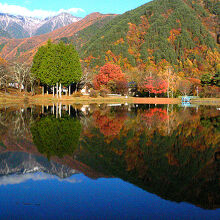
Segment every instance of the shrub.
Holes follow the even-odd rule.
[[[116,87],[117,93],[118,93],[124,96],[124,95],[128,93],[128,84],[126,80],[122,80],[120,81],[116,81]]]
[[[41,95],[42,93],[42,87],[38,86],[37,85],[34,89],[35,94],[37,95]]]
[[[97,98],[98,96],[98,91],[94,90],[95,89],[90,89],[90,97]]]
[[[116,93],[117,91],[117,89],[116,82],[112,80],[107,83],[107,87],[112,93]]]
[[[84,95],[79,91],[76,92],[71,96],[76,97],[80,97]]]
[[[105,88],[101,88],[100,91],[100,96],[103,97],[107,97],[107,93],[108,94],[111,92],[109,90]]]
[[[26,96],[25,95],[24,102],[26,104],[30,103],[29,102],[29,98]]]

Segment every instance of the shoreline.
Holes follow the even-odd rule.
[[[144,98],[136,97],[129,97],[127,98],[122,96],[120,97],[114,97],[112,96],[103,98],[103,97],[92,98],[87,96],[79,97],[66,96],[62,96],[62,98],[58,98],[54,97],[51,95],[38,95],[32,96],[29,94],[0,94],[0,105],[13,105],[36,104],[36,105],[43,104],[53,104],[57,103],[68,104],[96,104],[94,103],[101,104],[115,104],[119,103],[124,104],[180,104],[182,103],[180,98],[148,98],[142,97]],[[220,98],[201,98],[197,99],[193,99],[190,104],[205,105],[211,105],[220,106]]]

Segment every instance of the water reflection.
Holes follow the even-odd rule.
[[[47,115],[46,117],[42,117],[31,124],[31,131],[34,143],[37,147],[39,152],[46,155],[49,159],[52,156],[57,156],[61,158],[65,155],[72,155],[76,149],[79,143],[79,139],[81,131],[81,125],[79,120],[70,117],[64,114],[62,118],[56,118],[53,116]]]
[[[83,173],[87,176],[94,179],[101,177],[116,177],[131,183],[145,190],[168,200],[179,202],[187,202],[206,209],[213,209],[220,208],[219,184],[220,176],[219,148],[220,144],[220,113],[215,107],[183,108],[176,105],[159,106],[151,105],[130,105],[112,106],[104,105],[76,106],[53,105],[49,106],[33,106],[29,108],[11,109],[1,109],[0,114],[0,185],[11,181],[18,182],[26,178],[35,178],[29,173],[42,172],[63,178],[67,178],[78,173]],[[19,174],[26,174],[22,178],[17,176]]]

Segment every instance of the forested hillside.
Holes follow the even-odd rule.
[[[150,63],[156,65],[166,62],[172,65],[176,71],[181,72],[187,77],[191,77],[200,78],[203,73],[210,72],[215,75],[217,68],[219,61],[219,47],[217,41],[217,37],[219,33],[219,27],[220,3],[216,0],[155,0],[136,9],[119,16],[110,21],[102,27],[98,28],[94,25],[87,28],[79,32],[77,38],[74,42],[79,50],[82,58],[86,61],[86,65],[92,68],[101,66],[108,61],[112,61],[119,65],[125,70],[135,67],[144,72]]]
[[[75,35],[68,39],[67,43],[69,43],[71,42],[75,44],[76,48],[76,49],[80,50],[83,46],[98,34],[99,31],[112,20],[117,16],[115,15],[110,15],[106,17],[105,17],[102,19],[98,20],[93,24],[86,28],[81,31],[77,32]]]

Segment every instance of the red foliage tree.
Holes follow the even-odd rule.
[[[142,85],[141,84],[142,89],[146,92],[157,94],[161,94],[166,92],[168,87],[167,82],[164,80],[158,77],[146,77]]]
[[[106,86],[107,88],[108,83],[111,81],[115,82],[120,81],[126,82],[126,80],[125,76],[122,71],[120,67],[114,64],[110,63],[106,63],[103,67],[101,67],[99,74],[95,76],[93,83],[95,88],[96,89],[100,89],[101,86]]]

